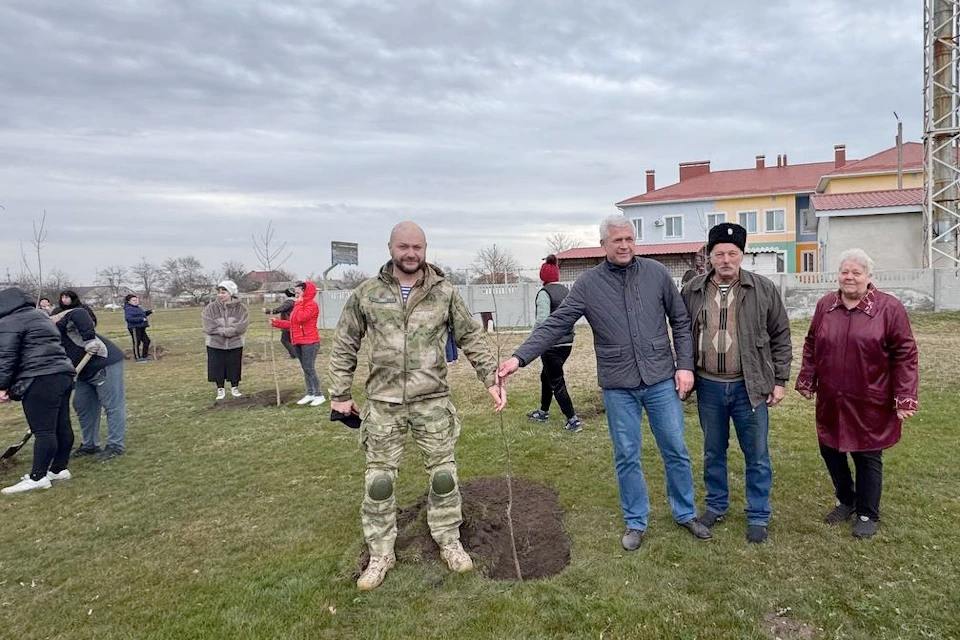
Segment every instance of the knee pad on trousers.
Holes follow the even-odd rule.
[[[431,488],[435,495],[447,495],[456,489],[456,481],[451,471],[447,470],[441,470],[433,473],[431,480]]]
[[[367,491],[370,498],[377,501],[381,501],[389,499],[393,494],[393,482],[391,477],[386,474],[379,474],[374,477],[369,484]]]

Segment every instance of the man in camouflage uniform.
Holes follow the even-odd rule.
[[[361,591],[377,588],[395,563],[394,544],[397,534],[394,483],[408,430],[421,452],[430,482],[426,517],[432,536],[441,549],[441,555],[451,570],[464,573],[474,566],[460,543],[461,503],[454,452],[461,425],[450,399],[446,374],[445,343],[449,329],[492,396],[497,412],[506,405],[505,391],[495,382],[496,359],[481,330],[457,291],[440,270],[425,261],[426,241],[422,228],[411,222],[402,222],[393,229],[388,246],[392,259],[381,268],[379,275],[360,284],[348,299],[335,330],[329,368],[332,408],[342,413],[359,413],[362,420],[360,442],[366,461],[361,521],[371,560],[356,584]],[[367,401],[361,413],[352,399],[352,384],[360,346],[366,337],[369,348],[369,374],[366,384]]]

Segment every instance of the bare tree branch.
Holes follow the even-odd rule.
[[[510,252],[494,244],[488,247],[481,248],[477,253],[473,267],[478,274],[474,281],[476,283],[485,284],[515,282],[519,281],[519,264]]]
[[[582,241],[562,232],[557,232],[550,235],[546,238],[548,253],[553,254],[557,254],[570,249],[582,246]]]
[[[163,273],[160,267],[148,261],[142,257],[140,262],[130,268],[130,272],[137,286],[141,288],[144,300],[150,300],[153,292],[155,288],[162,286],[163,282]]]
[[[274,239],[275,231],[272,225],[272,221],[268,221],[265,231],[261,235],[253,234],[252,237],[253,249],[258,262],[261,267],[264,271],[274,271],[280,269],[287,260],[292,256],[292,252],[287,250],[287,243],[283,242],[277,245]]]

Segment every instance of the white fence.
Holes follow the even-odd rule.
[[[917,269],[913,270],[879,271],[873,275],[873,281],[879,289],[898,297],[909,310],[960,310],[960,269]],[[493,285],[466,285],[458,287],[467,305],[478,318],[488,312],[500,327],[532,327],[535,318],[534,299],[540,286],[537,282]],[[799,274],[776,274],[768,276],[779,288],[790,318],[812,316],[817,300],[828,292],[838,289],[836,273],[803,273]],[[351,291],[324,291],[322,295],[321,327],[333,328]]]

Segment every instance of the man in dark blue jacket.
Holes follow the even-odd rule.
[[[696,517],[691,463],[684,441],[682,400],[692,391],[694,362],[690,319],[681,297],[666,268],[658,262],[636,257],[632,222],[619,215],[606,218],[600,225],[601,242],[607,260],[579,276],[561,305],[516,349],[514,356],[502,362],[497,373],[503,379],[540,356],[570,330],[581,316],[586,317],[593,331],[599,383],[603,391],[626,530],[620,542],[627,551],[639,548],[648,523],[649,499],[640,461],[642,413],[644,409],[665,465],[669,501],[675,521],[698,539],[710,539],[711,533]],[[676,357],[672,349],[666,318],[670,321]]]
[[[148,361],[150,340],[146,330],[149,325],[147,318],[154,311],[141,309],[139,298],[136,294],[129,294],[125,297],[124,312],[125,319],[133,344],[133,357],[136,362],[143,362]]]

